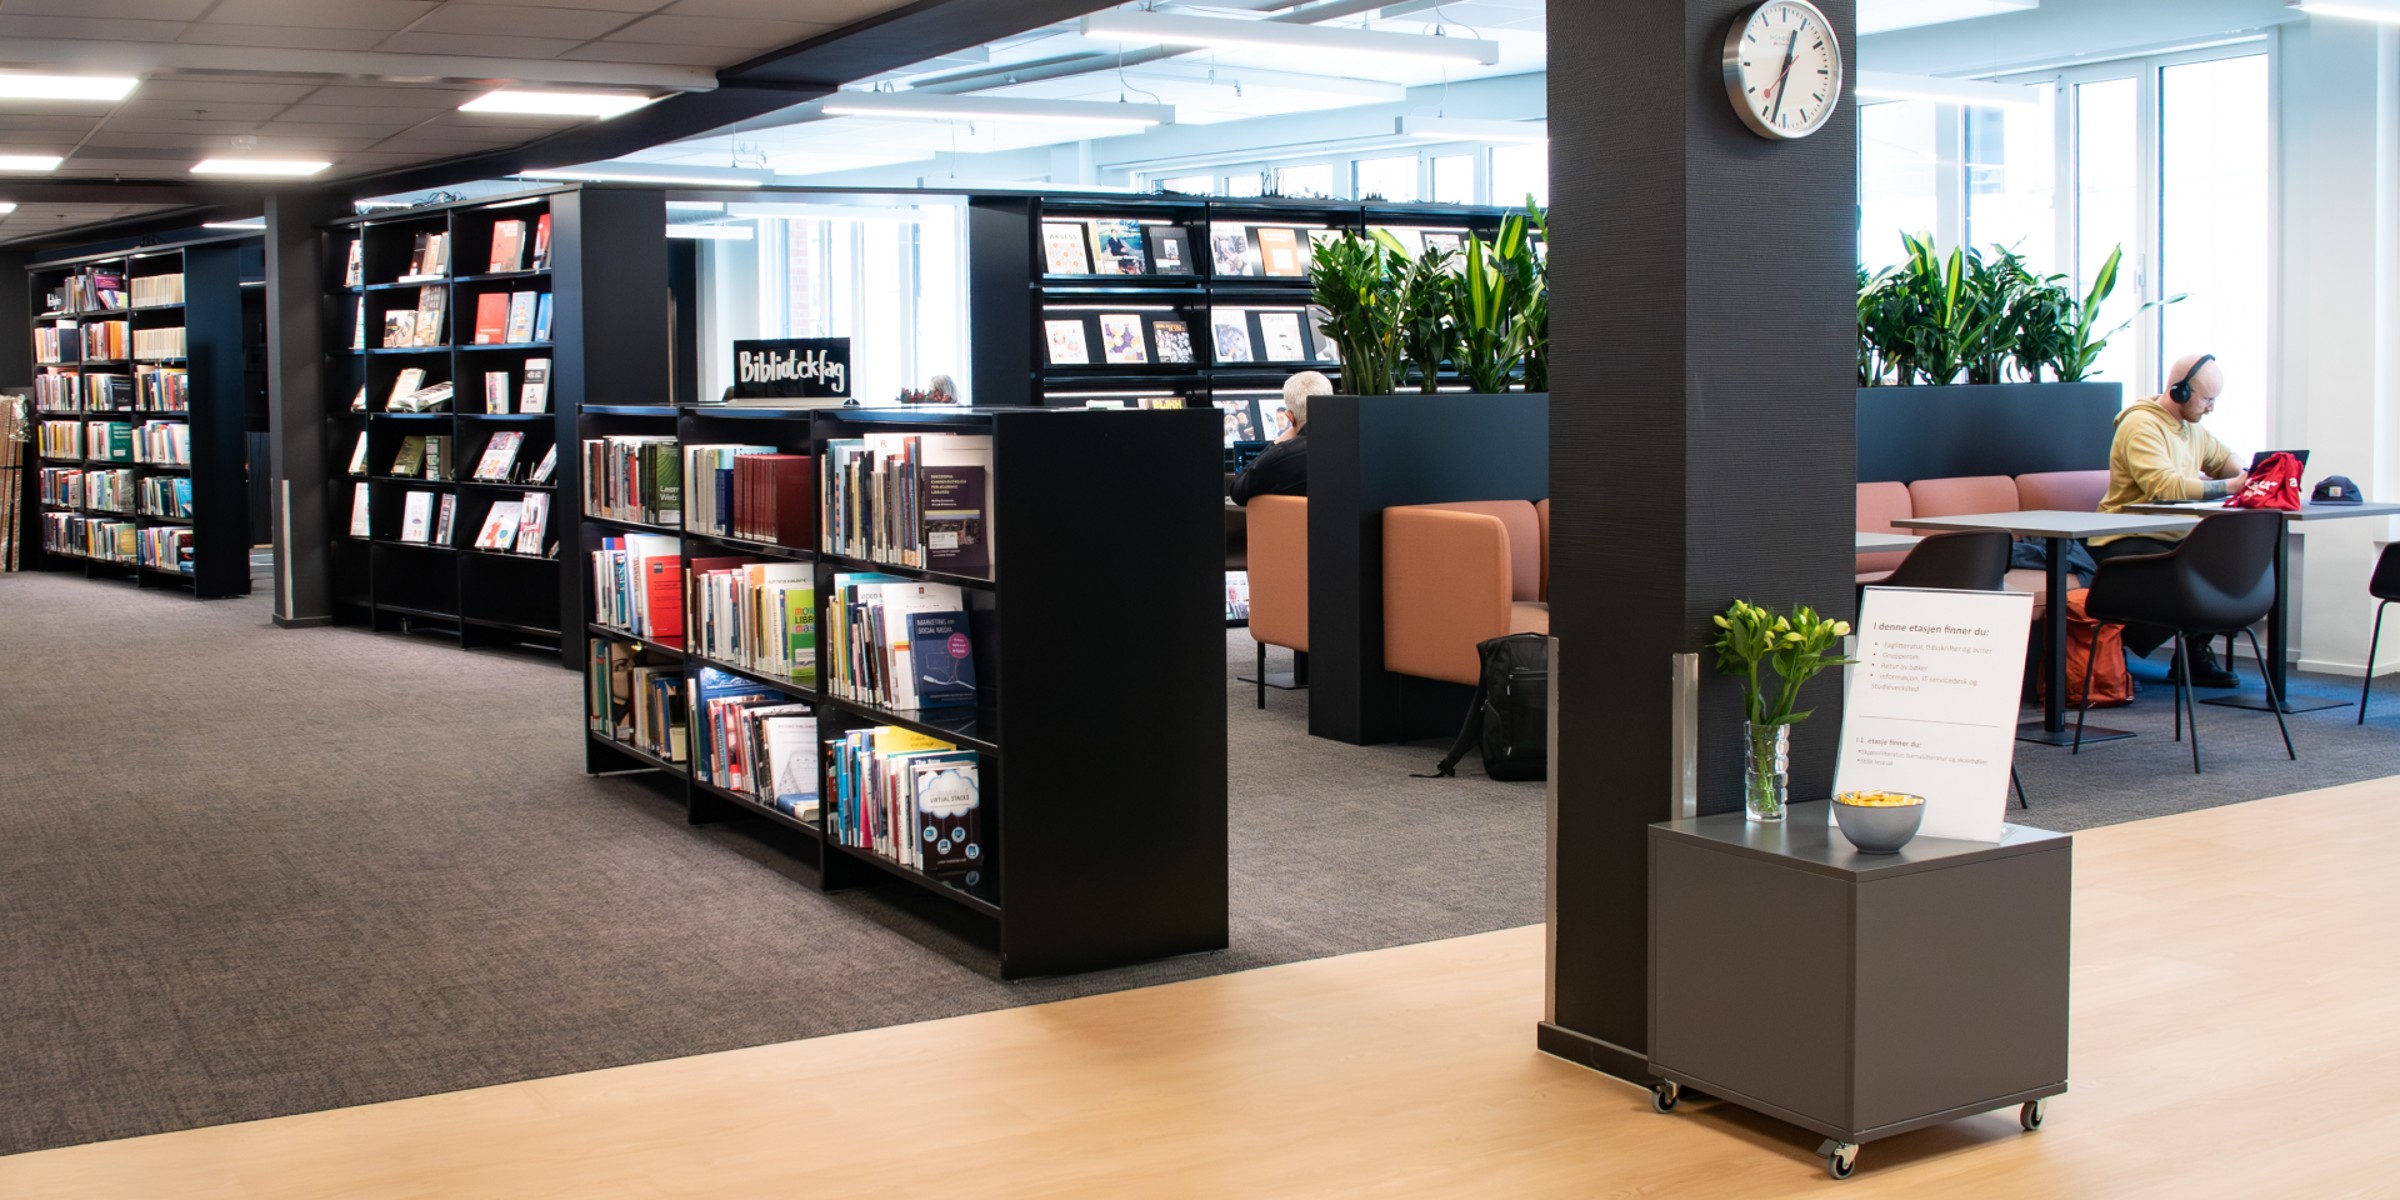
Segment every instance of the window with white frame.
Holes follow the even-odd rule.
[[[1336,196],[1336,178],[1333,163],[1317,162],[1275,168],[1276,193],[1284,197],[1305,198],[1331,198]]]
[[[1529,194],[1546,206],[1549,193],[1548,147],[1544,144],[1491,145],[1463,142],[1430,146],[1411,152],[1364,152],[1349,158],[1216,165],[1204,176],[1198,166],[1181,166],[1168,170],[1135,172],[1136,185],[1237,197],[1259,196],[1268,178],[1280,195],[1319,198],[1519,206]]]
[[[1491,150],[1491,204],[1508,207],[1522,206],[1529,196],[1538,204],[1546,208],[1549,202],[1549,149],[1546,143],[1498,145]]]
[[[1212,173],[1156,177],[1152,181],[1159,191],[1193,195],[1209,195],[1218,192],[1217,176]]]

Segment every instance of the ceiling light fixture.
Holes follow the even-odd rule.
[[[230,230],[262,230],[267,227],[264,216],[231,221],[203,223],[203,228]]]
[[[682,175],[668,173],[650,173],[595,167],[528,170],[517,173],[522,178],[583,181],[741,188],[755,188],[761,186],[761,180],[731,176]]]
[[[47,172],[55,170],[63,160],[58,156],[30,155],[0,155],[0,172]]]
[[[704,240],[749,241],[754,240],[755,232],[753,227],[744,225],[704,224],[671,224],[664,227],[669,238]]]
[[[2034,88],[1979,81],[1861,70],[1856,73],[1855,95],[1862,101],[1920,100],[1973,107],[2037,107],[2041,101]]]
[[[1175,111],[1172,105],[1095,101],[1064,101],[960,95],[868,92],[844,92],[821,101],[820,110],[824,115],[929,120],[958,120],[1092,124],[1117,124],[1146,127],[1174,123]]]
[[[552,115],[568,117],[610,118],[653,103],[654,97],[617,93],[577,92],[504,89],[487,93],[460,106],[461,112]]]
[[[1365,55],[1447,59],[1483,65],[1498,65],[1500,44],[1487,40],[1268,21],[1186,16],[1144,11],[1112,10],[1083,17],[1079,29],[1084,36],[1133,43],[1189,47],[1250,48],[1333,55]]]
[[[1395,133],[1400,136],[1433,141],[1469,141],[1520,144],[1544,144],[1549,140],[1546,121],[1516,121],[1404,116],[1395,119]]]
[[[2286,6],[2317,16],[2338,17],[2390,23],[2400,23],[2400,6],[2384,6],[2358,0],[2343,2],[2325,2],[2321,0],[2286,0]]]
[[[316,174],[329,168],[331,164],[325,161],[246,159],[208,159],[195,164],[190,173],[201,175],[268,177],[302,177]]]
[[[18,206],[15,202],[0,202],[0,215],[3,215],[15,212]]]
[[[140,81],[132,77],[0,73],[0,98],[26,100],[113,101],[123,99]]]

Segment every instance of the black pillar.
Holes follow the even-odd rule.
[[[348,206],[335,197],[318,192],[279,192],[268,195],[265,208],[267,355],[269,405],[271,528],[275,553],[274,621],[287,627],[331,623],[331,532],[328,526],[329,479],[323,366],[331,280],[326,272],[342,268],[326,261],[322,224],[348,214]]]
[[[1550,860],[1550,991],[1540,1047],[1631,1080],[1647,1078],[1648,929],[1646,825],[1671,817],[1680,762],[1671,746],[1674,654],[1702,651],[1697,780],[1700,812],[1739,808],[1739,693],[1708,663],[1709,617],[1737,598],[1848,615],[1852,585],[1856,119],[1848,99],[1816,136],[1790,143],[1759,138],[1738,121],[1722,81],[1721,54],[1728,28],[1754,6],[1744,0],[1612,0],[1549,6],[1549,118],[1552,164],[1552,628],[1558,643]],[[1794,736],[1793,793],[1800,798],[1828,791],[1840,718],[1838,680],[1827,675],[1805,697],[1816,713]],[[1841,36],[1854,75],[1854,0],[1817,0]]]

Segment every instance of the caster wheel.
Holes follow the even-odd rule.
[[[2046,1100],[2036,1100],[2024,1103],[2020,1109],[2020,1123],[2023,1129],[2028,1132],[2038,1131],[2041,1127],[2045,1116]]]
[[[1677,1107],[1680,1097],[1680,1086],[1674,1083],[1662,1081],[1651,1088],[1653,1109],[1661,1114],[1670,1112]]]
[[[1830,1177],[1836,1180],[1845,1180],[1851,1177],[1855,1171],[1858,1151],[1859,1147],[1855,1144],[1843,1144],[1834,1148],[1827,1156],[1827,1168]]]

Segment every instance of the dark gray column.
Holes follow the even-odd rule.
[[[1558,645],[1550,862],[1550,992],[1541,1048],[1627,1078],[1646,1077],[1648,969],[1646,825],[1669,817],[1678,770],[1670,748],[1672,655],[1703,650],[1713,614],[1738,597],[1779,606],[1801,602],[1845,616],[1851,605],[1854,492],[1853,389],[1856,125],[1850,102],[1812,139],[1773,143],[1749,132],[1734,114],[1721,79],[1725,32],[1752,7],[1741,0],[1616,0],[1550,6],[1549,111],[1553,181],[1552,626]],[[1700,812],[1739,807],[1739,694],[1703,656],[1698,765]],[[1794,794],[1826,793],[1840,718],[1838,684],[1830,676],[1812,686],[1816,713],[1795,736]],[[1818,0],[1840,33],[1854,74],[1854,0]]]
[[[321,224],[348,214],[347,204],[325,193],[272,193],[266,201],[266,291],[273,545],[275,550],[274,621],[287,627],[331,623],[330,533],[327,516],[329,487],[323,367],[329,288],[335,285],[326,272],[341,269],[327,263]]]

